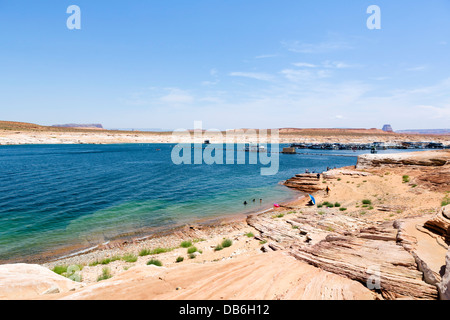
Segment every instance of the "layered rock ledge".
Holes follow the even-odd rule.
[[[441,150],[437,151],[432,151],[418,152],[406,153],[384,154],[368,154],[359,156],[357,166],[358,169],[363,169],[384,166],[414,166],[437,167],[442,167],[450,163],[450,150]]]

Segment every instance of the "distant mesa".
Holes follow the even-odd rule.
[[[53,125],[52,127],[71,128],[80,128],[87,129],[85,128],[94,129],[104,129],[102,125],[103,124],[56,124],[58,125]]]
[[[353,135],[355,134],[360,135],[383,134],[387,134],[380,129],[372,128],[368,129],[362,128],[282,128],[278,130],[280,134],[292,134],[315,135],[328,135],[332,134],[341,135]]]
[[[402,130],[396,131],[397,133],[410,134],[414,134],[433,135],[450,135],[450,129],[412,129],[410,130]]]
[[[394,132],[391,125],[389,124],[387,124],[383,126],[382,130],[385,132]]]

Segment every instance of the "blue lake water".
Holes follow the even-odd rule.
[[[174,165],[171,159],[172,145],[146,144],[128,144],[124,145],[46,145],[0,146],[0,261],[25,261],[30,257],[71,246],[88,247],[128,234],[136,234],[173,227],[202,220],[222,218],[239,213],[243,214],[260,211],[276,203],[292,199],[299,195],[278,183],[306,170],[322,172],[328,167],[340,167],[356,164],[358,154],[367,152],[307,150],[301,151],[308,154],[288,155],[280,154],[280,167],[278,173],[272,176],[261,176],[260,170],[263,165]],[[242,205],[244,201],[249,202],[247,206]],[[235,150],[243,150],[238,145]],[[263,199],[262,206],[258,199]]]

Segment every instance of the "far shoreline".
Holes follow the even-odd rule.
[[[143,131],[98,130],[91,130],[84,128],[65,128],[49,127],[17,122],[0,121],[0,146],[23,145],[73,145],[92,144],[92,145],[153,143],[158,144],[201,143],[208,140],[212,143],[226,143],[231,141],[238,144],[255,142],[264,143],[272,143],[271,130],[277,130],[278,134],[274,137],[279,144],[306,143],[369,143],[380,142],[384,143],[405,142],[421,142],[425,141],[441,143],[450,147],[450,135],[428,134],[417,134],[386,132],[379,129],[327,129],[277,128],[267,129],[266,134],[259,135],[262,129],[247,128],[213,132],[203,130],[201,131],[188,130],[190,136],[173,134],[175,132]]]

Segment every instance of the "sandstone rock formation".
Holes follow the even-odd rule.
[[[309,173],[299,174],[292,178],[288,180],[284,183],[287,187],[299,190],[299,191],[307,193],[313,193],[325,189],[321,180],[317,178],[317,174]]]
[[[450,300],[450,248],[446,256],[446,265],[445,272],[439,285],[440,299],[443,300]]]
[[[450,205],[441,208],[441,210],[434,216],[430,219],[425,222],[424,225],[425,228],[444,240],[447,245],[450,244]],[[438,282],[440,280],[441,281],[437,284],[439,291],[440,299],[445,300],[450,300],[450,248],[447,252],[445,259],[445,265],[441,269],[439,275],[436,277]]]
[[[393,129],[391,125],[389,124],[387,124],[383,126],[382,130],[385,132],[393,132]]]
[[[337,179],[342,176],[355,176],[366,177],[372,175],[369,173],[360,171],[345,169],[333,169],[323,173],[323,178],[326,179]]]
[[[387,299],[394,299],[407,297],[417,299],[436,299],[438,295],[436,286],[425,282],[423,272],[419,270],[415,257],[402,245],[415,241],[403,233],[399,236],[398,226],[391,223],[376,224],[343,215],[329,214],[323,216],[315,214],[305,214],[287,220],[284,224],[271,218],[254,216],[248,219],[248,223],[259,231],[261,235],[285,249],[295,258],[326,271],[357,281],[367,286],[375,274],[378,278],[379,288],[375,287]]]
[[[443,237],[448,245],[450,243],[450,205],[447,205],[440,210],[433,218],[425,222],[424,227],[428,229],[438,235]]]
[[[437,295],[436,287],[425,283],[422,279],[423,275],[417,268],[414,257],[393,241],[374,240],[364,239],[360,237],[333,236],[329,235],[325,240],[312,247],[298,247],[292,250],[291,254],[298,259],[307,262],[324,270],[350,278],[367,285],[373,276],[378,276],[379,286],[374,288],[381,290],[385,297],[410,297],[418,299],[435,299]]]
[[[384,166],[415,166],[438,167],[444,166],[450,163],[450,150],[440,151],[413,152],[409,153],[383,154],[369,154],[358,156],[357,168],[360,169]]]
[[[450,191],[450,166],[448,163],[446,166],[438,168],[433,168],[433,170],[422,174],[417,177],[418,182],[422,183],[424,185],[428,186],[430,189],[440,191]]]
[[[319,269],[297,260],[283,252],[278,251],[242,258],[231,259],[213,264],[189,264],[181,265],[175,268],[160,268],[149,266],[135,267],[116,277],[77,291],[59,295],[59,299],[93,300],[100,299],[123,300],[139,300],[143,299],[172,300],[292,300],[372,300],[376,298],[375,294],[360,284],[345,278]]]
[[[42,266],[25,264],[13,264],[9,265],[0,265],[0,300],[13,300],[32,299],[44,295],[70,291],[81,286],[80,284],[59,275]]]

